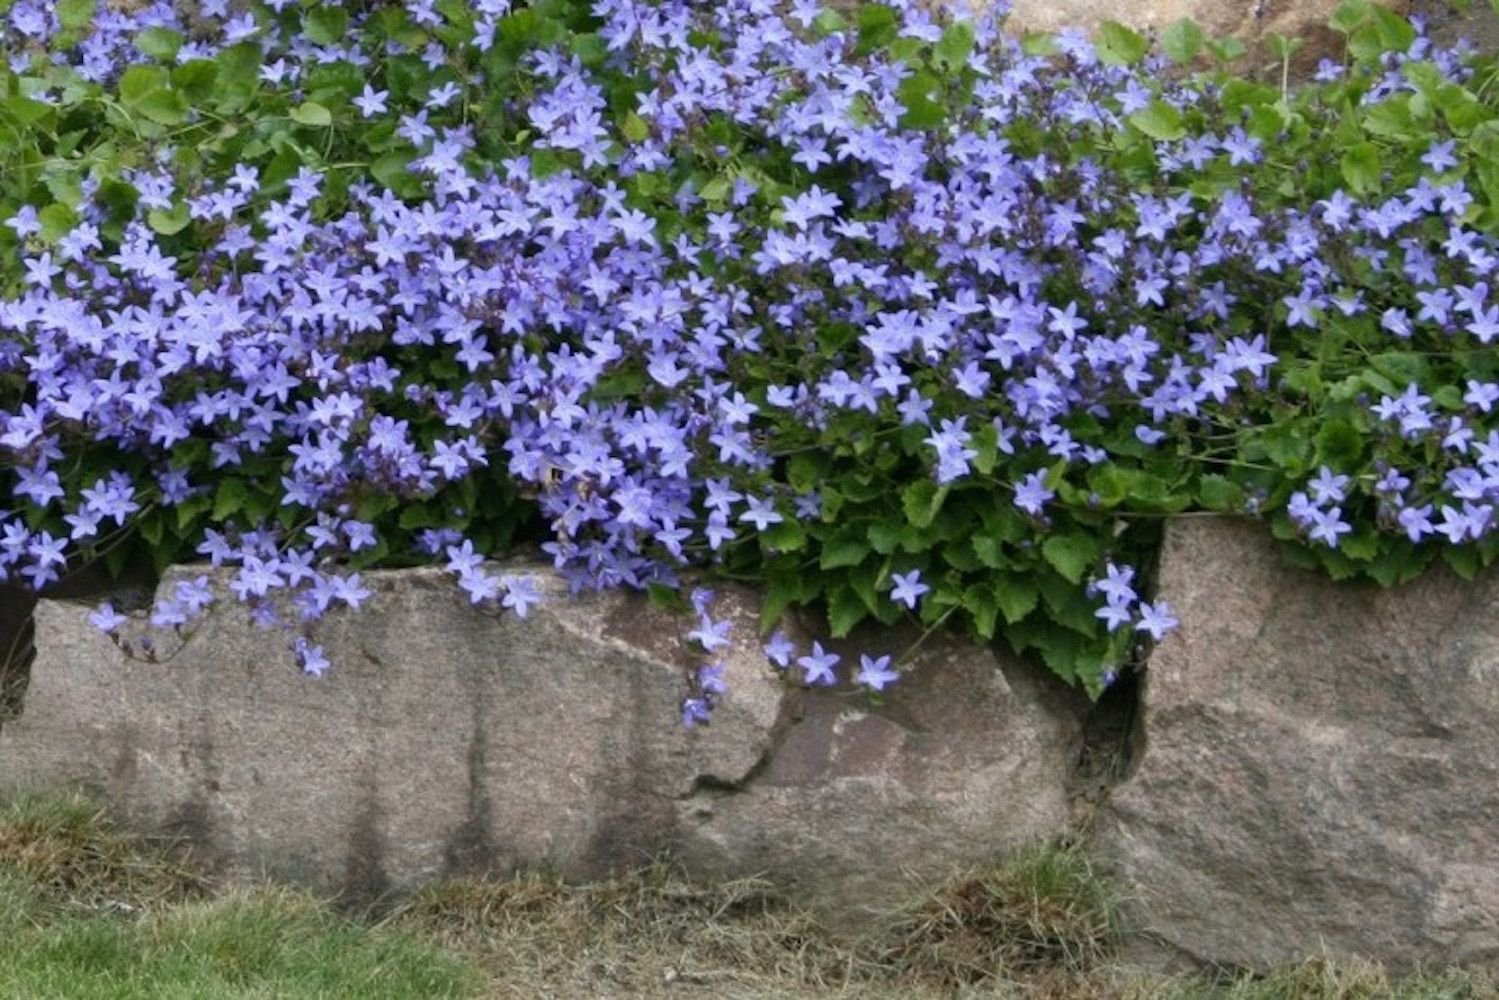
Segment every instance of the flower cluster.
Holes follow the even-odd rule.
[[[363,601],[362,568],[443,559],[472,603],[524,613],[542,595],[526,576],[489,573],[483,559],[518,540],[535,540],[575,588],[677,586],[685,570],[705,568],[763,582],[770,618],[791,604],[820,605],[839,636],[863,619],[964,620],[980,637],[1000,634],[1090,690],[1175,620],[1136,593],[1130,564],[1147,555],[1160,517],[1191,507],[1257,514],[1331,572],[1394,581],[1439,553],[1470,572],[1499,548],[1499,302],[1493,301],[1499,117],[1470,50],[1443,50],[1388,11],[1344,4],[1351,59],[1295,93],[1201,67],[1203,40],[1178,26],[1160,50],[1121,26],[1020,43],[1002,33],[1004,7],[940,14],[913,0],[866,4],[852,19],[810,1],[414,0],[388,4],[198,3],[189,18],[163,0],[131,12],[19,0],[4,18],[0,124],[22,137],[18,167],[0,178],[0,509],[0,577],[44,587],[76,559],[128,557],[140,543],[161,563],[197,554],[235,570],[231,590],[263,622],[297,624]],[[836,682],[837,656],[773,641],[767,655],[816,684]],[[214,600],[194,585],[154,610],[161,627],[187,625]],[[721,690],[722,670],[701,668],[683,720],[702,721]],[[876,692],[895,678],[888,659],[864,657],[857,680]],[[702,599],[695,638],[710,655],[723,640]],[[294,635],[292,654],[310,674],[326,668],[321,650]]]

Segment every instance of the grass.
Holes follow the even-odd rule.
[[[214,1000],[368,998],[372,1000],[477,996],[484,978],[477,969],[412,934],[372,928],[336,914],[329,906],[303,893],[269,887],[213,891],[207,880],[163,845],[127,836],[83,797],[15,798],[0,807],[0,996],[17,1000]]]
[[[1380,966],[1365,962],[1335,962],[1323,957],[1261,977],[1245,976],[1229,982],[1212,985],[1190,982],[1177,982],[1157,985],[1145,996],[1150,1000],[1491,1000],[1499,996],[1499,984],[1485,976],[1452,970],[1410,975],[1400,978],[1391,977]]]
[[[732,1000],[936,1000],[940,998],[1058,1000],[1499,1000],[1494,984],[1478,975],[1447,971],[1395,979],[1376,966],[1319,959],[1263,977],[1163,979],[1129,973],[1117,964],[1121,930],[1118,902],[1079,848],[1037,847],[995,867],[964,873],[853,938],[829,927],[762,879],[695,883],[666,864],[583,886],[538,873],[507,880],[463,879],[432,886],[378,921],[345,914],[306,893],[276,887],[217,887],[166,846],[126,836],[83,797],[16,798],[0,805],[0,996],[22,1000],[94,1000],[416,998],[664,998]]]

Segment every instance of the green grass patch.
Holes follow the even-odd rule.
[[[0,947],[0,995],[38,1000],[164,1000],[168,998],[370,998],[456,998],[474,996],[480,978],[455,957],[409,935],[368,927],[338,916],[317,900],[288,890],[237,890],[214,899],[182,904],[132,920],[115,917],[68,918],[10,933]]]
[[[131,915],[207,895],[208,883],[194,866],[170,845],[125,833],[88,797],[76,792],[57,795],[17,795],[0,802],[0,891],[10,903],[0,921],[39,920],[66,915],[114,914]]]
[[[954,987],[1029,975],[1079,974],[1106,964],[1119,940],[1121,928],[1117,898],[1095,871],[1081,847],[1038,845],[1018,852],[1001,865],[964,874],[945,884],[896,919],[881,956],[883,965],[901,974]]]
[[[201,1000],[351,998],[441,998],[478,996],[483,976],[432,942],[389,928],[378,928],[346,918],[310,895],[274,888],[243,888],[214,893],[211,884],[169,845],[127,835],[82,795],[16,797],[0,805],[0,996],[30,1000]]]

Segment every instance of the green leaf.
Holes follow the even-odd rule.
[[[1276,424],[1261,432],[1254,441],[1270,461],[1293,476],[1299,475],[1304,472],[1311,452],[1311,444],[1303,428],[1298,425]]]
[[[1353,191],[1362,195],[1374,192],[1379,189],[1382,178],[1382,168],[1379,148],[1369,141],[1347,148],[1340,160],[1340,168],[1343,177]]]
[[[705,201],[716,204],[725,201],[728,197],[732,190],[732,184],[729,178],[722,176],[717,176],[707,182],[699,193]]]
[[[879,3],[868,3],[861,6],[858,13],[858,39],[856,52],[861,55],[868,55],[886,47],[898,37],[899,21],[896,13],[892,8]]]
[[[257,45],[247,42],[231,46],[218,53],[213,60],[218,70],[218,76],[212,96],[218,109],[226,113],[236,113],[249,105],[260,85],[259,70],[261,53]]]
[[[218,65],[213,61],[205,59],[194,59],[176,66],[171,72],[171,81],[173,89],[183,94],[190,104],[205,100],[214,94],[219,71]]]
[[[1206,510],[1225,512],[1237,512],[1243,510],[1246,497],[1243,488],[1223,475],[1210,474],[1200,477],[1198,488],[1198,501]]]
[[[96,0],[58,0],[56,7],[56,13],[62,29],[66,31],[78,31],[88,26],[93,19],[96,9]]]
[[[405,197],[413,197],[421,193],[422,187],[421,178],[410,170],[410,164],[415,157],[411,151],[399,150],[381,155],[372,162],[370,172],[374,179],[398,195]]]
[[[170,89],[170,75],[166,69],[158,66],[136,65],[128,68],[121,74],[118,84],[118,92],[122,102],[129,106],[137,105],[153,93]]]
[[[653,582],[647,584],[647,595],[649,603],[653,607],[667,611],[678,612],[687,611],[690,607],[689,602],[684,598],[680,589],[662,584]]]
[[[650,128],[647,122],[639,115],[632,111],[625,118],[620,127],[622,135],[632,143],[642,143],[650,136]]]
[[[1002,575],[995,578],[993,582],[994,593],[999,606],[1007,622],[1014,624],[1019,622],[1034,610],[1039,601],[1039,590],[1029,578],[1016,575]]]
[[[847,21],[840,12],[830,9],[822,9],[815,17],[813,23],[813,29],[822,38],[837,32],[844,31],[848,26]]]
[[[945,500],[948,493],[948,486],[938,487],[932,480],[924,478],[909,485],[902,493],[902,506],[908,522],[914,527],[923,528],[930,526]]]
[[[158,26],[145,29],[136,35],[134,43],[139,50],[150,57],[163,61],[171,61],[181,48],[184,40],[180,32]]]
[[[1215,59],[1224,64],[1232,62],[1243,57],[1247,50],[1243,42],[1238,39],[1230,37],[1221,39],[1209,39],[1206,44],[1209,51]]]
[[[216,492],[212,515],[213,522],[221,522],[244,509],[249,498],[248,490],[244,480],[236,478],[222,479]]]
[[[169,90],[158,90],[148,94],[135,104],[135,108],[143,116],[152,121],[165,125],[181,124],[187,120],[188,106],[186,99],[182,94]]]
[[[797,577],[774,572],[767,581],[761,607],[761,632],[766,635],[774,628],[791,604],[800,602],[801,589]]]
[[[971,616],[976,632],[985,639],[993,638],[1000,609],[993,587],[987,584],[973,584],[965,590],[963,596],[963,607]]]
[[[1000,569],[1007,565],[1008,561],[1004,553],[1004,544],[1002,540],[994,536],[986,534],[975,534],[971,540],[971,547],[975,555],[982,565],[991,569]]]
[[[863,601],[853,589],[846,585],[840,585],[829,593],[827,597],[829,625],[832,636],[836,638],[845,637],[869,613]]]
[[[1409,385],[1424,385],[1431,379],[1431,366],[1422,355],[1413,352],[1391,351],[1373,355],[1369,360],[1371,367],[1379,373],[1393,380],[1397,387],[1402,389]]]
[[[1305,39],[1287,36],[1277,33],[1270,33],[1265,37],[1265,41],[1274,55],[1283,62],[1288,60],[1305,45]]]
[[[1413,139],[1415,135],[1408,95],[1397,95],[1372,106],[1365,114],[1363,123],[1366,130],[1376,135],[1397,139]]]
[[[425,504],[414,503],[403,506],[398,521],[398,526],[403,530],[412,531],[437,525],[438,521],[430,507]]]
[[[1064,534],[1056,534],[1048,537],[1042,545],[1042,553],[1048,563],[1070,582],[1079,583],[1098,556],[1098,545],[1092,536],[1078,532]]]
[[[579,57],[584,66],[591,68],[596,68],[603,65],[608,57],[607,42],[599,32],[588,32],[575,35],[570,44],[573,54]]]
[[[1027,56],[1044,58],[1056,55],[1059,51],[1054,34],[1046,32],[1031,31],[1023,35],[1021,39],[1022,50]]]
[[[1379,48],[1377,54],[1385,52],[1406,52],[1416,37],[1415,30],[1406,18],[1383,6],[1377,5],[1370,10],[1373,29]]]
[[[966,64],[974,49],[975,35],[972,25],[966,21],[957,21],[949,26],[943,33],[934,50],[935,61],[937,65],[949,70],[958,70]]]
[[[63,203],[53,203],[40,210],[37,218],[41,225],[41,237],[49,243],[54,243],[73,229],[78,224],[78,216],[75,210]]]
[[[1205,36],[1201,28],[1191,18],[1182,18],[1167,26],[1161,37],[1161,49],[1177,64],[1186,64],[1192,62],[1201,54],[1205,40]]]
[[[1369,14],[1369,5],[1368,0],[1342,0],[1328,21],[1330,27],[1344,34],[1349,34],[1367,22]]]
[[[1048,668],[1064,680],[1070,682],[1076,678],[1079,672],[1080,663],[1086,656],[1082,637],[1068,632],[1054,631],[1036,644],[1036,648]]]
[[[787,520],[769,526],[763,531],[758,533],[758,537],[764,549],[774,552],[790,552],[802,549],[805,545],[807,536],[799,520]]]
[[[327,46],[338,44],[344,41],[348,23],[348,13],[340,7],[330,5],[317,7],[305,14],[302,21],[304,35],[315,44]]]
[[[1181,113],[1173,106],[1161,99],[1155,99],[1145,108],[1130,115],[1128,119],[1130,123],[1150,137],[1163,141],[1174,141],[1186,135]]]
[[[177,528],[179,532],[186,531],[196,520],[200,516],[209,511],[213,504],[213,500],[206,496],[198,495],[187,499],[176,506]]]
[[[142,520],[139,527],[140,536],[153,548],[161,545],[164,536],[166,525],[162,512],[158,510]]]
[[[1466,546],[1455,547],[1447,546],[1441,550],[1441,556],[1444,562],[1461,578],[1468,581],[1474,580],[1483,566],[1479,555],[1473,548]]]
[[[853,537],[845,536],[828,542],[823,545],[819,561],[819,567],[825,570],[859,565],[871,552],[868,542],[862,537]]]
[[[867,530],[867,536],[872,550],[882,555],[888,555],[894,552],[901,541],[904,529],[903,525],[881,522],[871,523]]]
[[[1148,52],[1149,44],[1145,37],[1122,24],[1111,20],[1100,25],[1094,43],[1099,60],[1106,65],[1115,66],[1128,66],[1140,61]]]
[[[1364,435],[1346,419],[1336,418],[1328,421],[1320,428],[1316,436],[1316,447],[1317,461],[1336,470],[1354,469],[1364,449]]]
[[[176,202],[170,211],[158,209],[153,209],[148,212],[147,217],[148,224],[156,232],[163,235],[174,235],[186,228],[191,221],[187,204],[183,202]]]
[[[898,86],[898,95],[905,111],[900,120],[901,127],[920,129],[932,129],[941,126],[946,119],[946,111],[939,100],[943,82],[928,70],[922,70],[905,78]]]
[[[980,474],[987,475],[993,471],[998,459],[998,434],[991,421],[982,425],[973,432],[970,443],[976,454],[972,461],[974,467]]]
[[[315,127],[325,127],[332,124],[332,115],[329,109],[322,104],[312,101],[307,101],[293,109],[289,115],[292,120],[303,125]]]

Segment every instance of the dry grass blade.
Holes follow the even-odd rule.
[[[144,840],[118,829],[91,800],[79,792],[62,796],[16,796],[0,805],[0,873],[25,881],[41,905],[38,910],[101,911],[137,914],[203,895],[208,888],[206,879],[176,855],[169,845]]]
[[[678,991],[694,984],[731,994],[737,989],[757,985],[767,991],[774,983],[820,989],[847,978],[852,958],[813,917],[786,902],[767,881],[742,878],[710,884],[689,880],[669,865],[659,864],[644,870],[588,884],[569,884],[549,875],[526,875],[503,881],[467,879],[436,886],[419,893],[389,919],[396,924],[432,935],[507,979],[549,984],[558,996],[587,995],[586,983],[608,982],[625,995],[647,995],[672,983]]]
[[[215,889],[167,849],[119,831],[85,796],[0,801],[0,995],[90,997],[220,996],[231,981],[242,997],[431,996],[566,1000],[664,997],[673,1000],[1400,1000],[1499,1000],[1493,979],[1454,970],[1396,977],[1377,965],[1322,957],[1263,976],[1151,978],[1113,963],[1119,927],[1115,898],[1079,848],[1036,845],[990,867],[963,873],[857,938],[838,933],[764,879],[694,880],[667,864],[583,885],[541,872],[500,879],[467,878],[431,885],[373,927],[306,893],[270,887]],[[60,978],[68,993],[32,993],[28,984]],[[111,992],[127,978],[136,992]]]
[[[1003,864],[955,878],[893,920],[889,947],[881,963],[919,979],[956,987],[1047,972],[1078,973],[1106,961],[1118,937],[1117,905],[1079,848],[1038,845],[1019,852]]]

